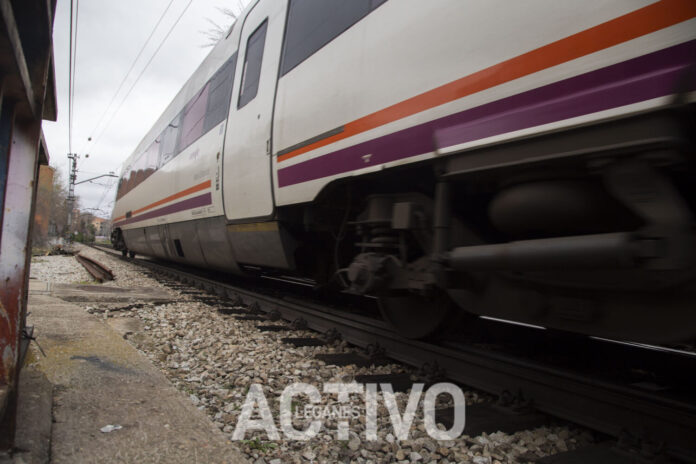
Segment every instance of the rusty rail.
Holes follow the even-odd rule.
[[[75,255],[77,260],[97,281],[101,283],[107,280],[113,280],[114,278],[113,272],[108,268],[102,264],[92,259],[82,255]]]

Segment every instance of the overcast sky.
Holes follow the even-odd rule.
[[[75,83],[72,150],[79,154],[77,182],[112,171],[118,174],[121,164],[131,153],[175,95],[212,48],[203,46],[208,42],[204,32],[211,28],[208,19],[226,27],[232,20],[220,12],[218,8],[230,8],[237,11],[250,0],[194,0],[108,127],[103,131],[120,101],[190,0],[175,0],[139,60],[112,107],[96,130],[96,125],[136,56],[167,6],[171,0],[88,0],[79,3],[79,13]],[[68,101],[70,0],[58,0],[54,29],[54,44],[58,109],[58,122],[44,121],[43,128],[49,151],[51,166],[57,167],[67,185],[68,159]],[[80,209],[97,208],[93,213],[106,217],[110,216],[117,179],[106,177],[76,186]]]

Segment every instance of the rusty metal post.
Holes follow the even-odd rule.
[[[1,0],[0,5],[0,134],[0,375],[0,450],[8,450],[13,444],[18,379],[21,368],[21,341],[25,326],[26,306],[28,290],[28,275],[31,253],[31,237],[39,163],[48,164],[48,156],[41,132],[41,119],[56,120],[55,72],[53,67],[52,34],[56,0],[25,0],[20,2]]]
[[[23,122],[15,120],[13,127],[7,167],[7,181],[5,190],[2,235],[0,243],[0,329],[0,385],[4,385],[8,390],[5,396],[7,416],[12,416],[16,401],[16,391],[12,386],[16,381],[20,352],[20,339],[24,328],[29,277],[28,277],[35,193],[39,162],[39,153],[38,146],[40,131],[40,122],[36,121]],[[8,444],[1,442],[6,440],[12,442],[14,435],[14,421],[5,421],[0,428],[0,448]]]

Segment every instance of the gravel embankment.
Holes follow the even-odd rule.
[[[310,332],[261,332],[256,327],[260,322],[238,320],[175,290],[168,289],[175,303],[159,305],[146,304],[142,307],[125,311],[107,305],[88,308],[103,317],[136,318],[143,330],[128,335],[127,339],[147,356],[198,408],[207,412],[213,422],[231,438],[247,393],[252,384],[261,384],[279,431],[278,408],[280,394],[286,386],[294,382],[309,383],[322,391],[323,385],[330,382],[351,383],[355,375],[385,373],[416,372],[404,366],[392,365],[369,369],[330,366],[312,358],[315,353],[347,351],[344,341],[328,347],[291,347],[281,342],[282,337],[316,336]],[[527,462],[592,442],[591,432],[567,426],[547,427],[508,435],[500,432],[473,437],[464,435],[455,440],[437,441],[428,436],[423,426],[422,407],[418,408],[410,438],[402,441],[396,439],[380,392],[378,396],[378,441],[368,441],[365,437],[364,399],[358,396],[349,404],[358,408],[358,417],[351,419],[348,440],[337,441],[336,419],[325,420],[322,430],[309,441],[285,440],[269,440],[264,432],[249,432],[239,446],[252,463],[352,462],[361,463],[401,462],[444,463],[461,462],[483,464]],[[113,269],[116,280],[103,285],[150,287],[164,287],[145,275],[136,266],[93,249],[86,249],[82,252]],[[82,268],[72,257],[41,257],[32,263],[32,275],[45,281],[58,277],[68,282],[85,281]],[[322,394],[322,405],[339,406],[336,395]],[[471,404],[488,399],[475,392],[466,392],[467,403]],[[406,393],[395,393],[402,415],[409,397]],[[293,418],[293,425],[300,430],[305,427],[313,418]],[[303,411],[304,401],[300,395],[293,404],[294,411]]]
[[[94,279],[74,257],[70,255],[36,256],[31,259],[30,278],[50,283],[65,284],[83,283],[108,286],[128,288],[139,287],[147,287],[166,288],[157,281],[143,274],[142,268],[114,256],[80,244],[76,244],[72,247],[81,254],[94,259],[111,269],[114,274],[114,280],[99,284]]]
[[[88,283],[93,281],[91,276],[73,256],[65,255],[55,255],[53,256],[45,256],[33,257],[31,261],[30,272],[30,278],[49,283],[61,284]]]

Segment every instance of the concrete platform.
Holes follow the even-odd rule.
[[[55,296],[65,301],[72,302],[111,303],[128,303],[137,301],[154,302],[166,302],[171,301],[171,296],[165,291],[159,288],[153,288],[143,287],[135,289],[128,289],[117,287],[102,285],[76,284],[53,284],[32,280],[30,283],[30,294],[37,295],[50,295]]]
[[[14,452],[12,458],[0,459],[0,463],[24,464],[40,464],[49,462],[52,425],[53,386],[43,373],[32,367],[22,369],[19,381],[19,395],[17,408],[18,414],[14,445]]]
[[[82,308],[53,296],[54,289],[39,282],[33,282],[30,291],[28,325],[35,325],[35,335],[47,356],[39,358],[32,368],[36,376],[44,375],[53,387],[53,419],[50,449],[50,463],[122,462],[127,463],[240,463],[247,462],[202,411],[197,410],[187,398],[173,387],[160,371],[101,319],[88,313]],[[63,296],[84,293],[84,289],[72,289],[61,286],[57,292]],[[122,429],[103,434],[100,429],[107,425],[121,425]],[[23,435],[18,438],[18,443],[25,443],[24,447],[32,447],[33,438]],[[19,395],[27,397],[37,393],[29,385]],[[42,458],[35,460],[25,453],[23,462],[40,462]]]

